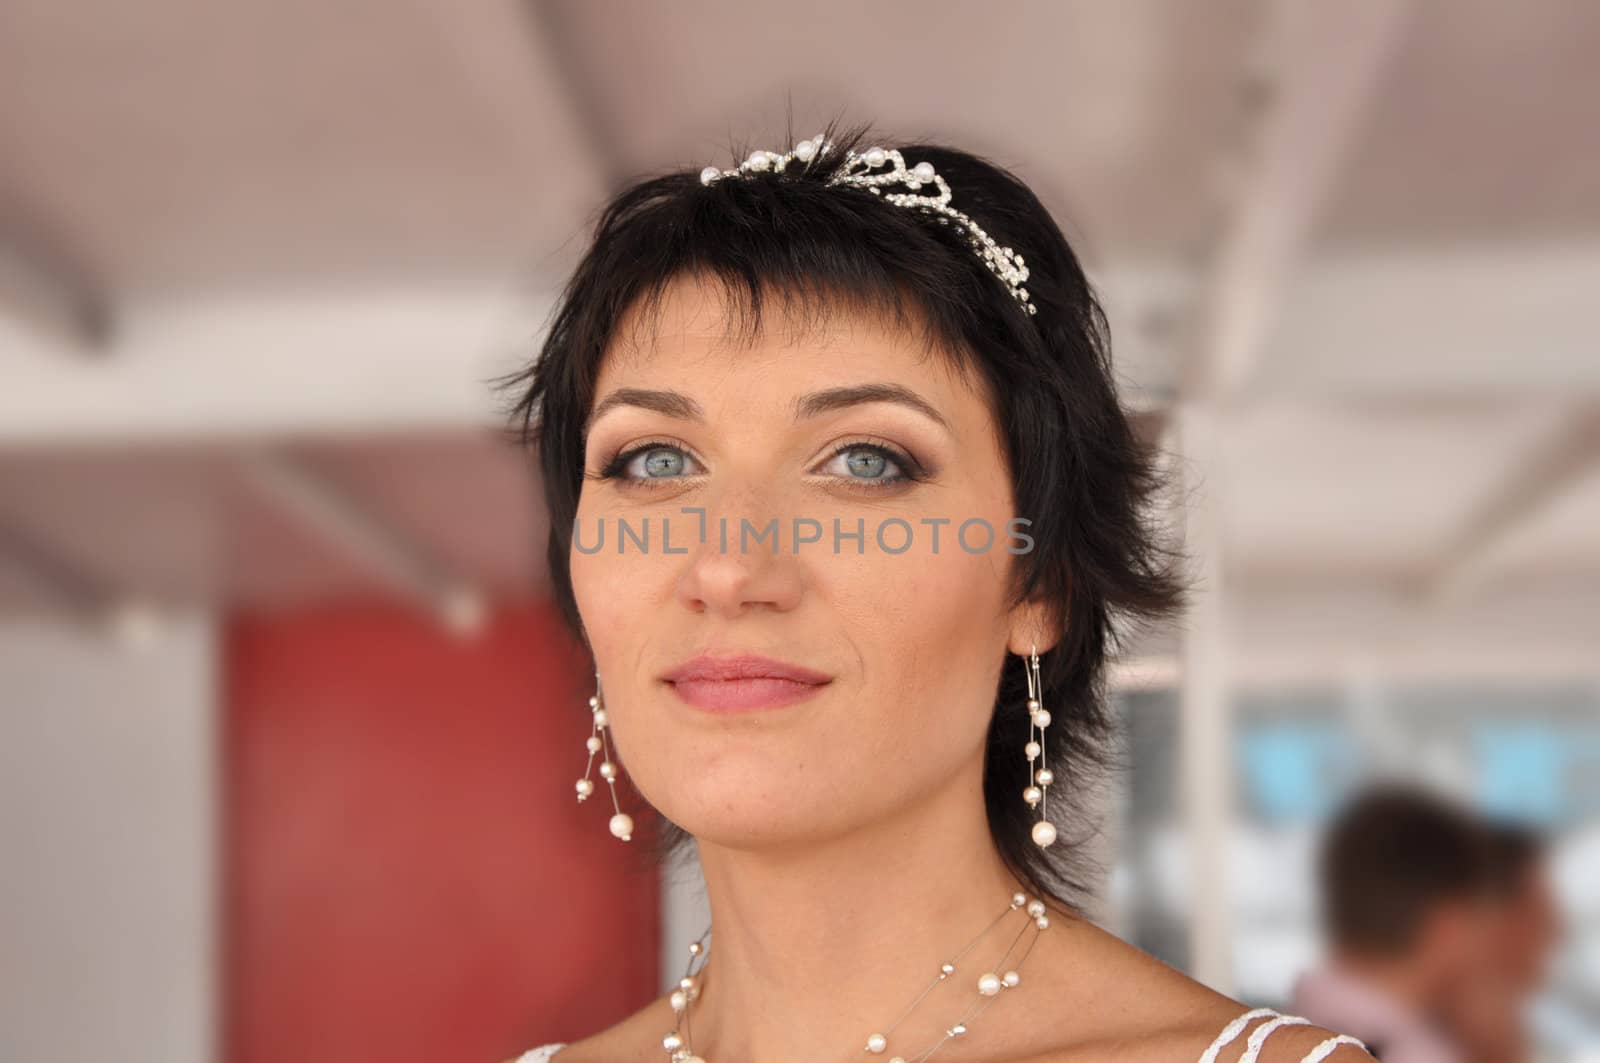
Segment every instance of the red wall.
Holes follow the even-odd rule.
[[[658,993],[659,884],[637,841],[629,847],[608,835],[604,784],[596,770],[597,797],[579,806],[571,786],[583,770],[593,679],[586,657],[544,604],[500,612],[476,638],[459,642],[420,614],[379,606],[238,617],[230,626],[225,657],[224,1034],[228,1063],[499,1062],[532,1045],[584,1037],[644,1005]]]

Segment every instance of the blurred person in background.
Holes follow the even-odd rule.
[[[1322,927],[1330,955],[1323,966],[1302,976],[1294,988],[1293,1010],[1314,1022],[1346,1030],[1360,1038],[1383,1063],[1459,1063],[1476,1058],[1465,1041],[1485,1027],[1503,1044],[1508,1021],[1497,985],[1498,942],[1503,936],[1503,912],[1495,900],[1496,853],[1491,834],[1473,813],[1423,789],[1391,783],[1358,795],[1336,816],[1325,837],[1318,858]],[[1496,1013],[1463,1025],[1462,1004],[1494,999]]]
[[[1494,884],[1502,902],[1498,944],[1501,959],[1499,965],[1511,986],[1526,997],[1535,993],[1544,985],[1550,956],[1563,927],[1548,864],[1546,840],[1536,829],[1516,824],[1500,823],[1491,825],[1491,834]]]
[[[1484,825],[1488,850],[1487,883],[1495,905],[1485,965],[1450,1005],[1447,1021],[1474,1063],[1520,1063],[1533,1058],[1528,1012],[1530,1002],[1544,986],[1549,957],[1561,931],[1558,908],[1547,868],[1545,840],[1535,829],[1511,822],[1491,821]]]

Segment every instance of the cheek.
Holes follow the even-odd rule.
[[[650,553],[638,550],[630,540],[627,550],[618,553],[615,524],[610,516],[605,517],[603,543],[598,550],[600,521],[587,516],[581,518],[579,537],[587,553],[579,551],[576,540],[567,560],[574,599],[606,693],[611,714],[620,723],[615,739],[626,730],[642,695],[646,694],[660,644],[658,636],[673,607],[675,558],[659,554],[658,529],[651,527]]]
[[[612,645],[626,642],[628,631],[636,621],[634,615],[640,612],[641,599],[637,593],[628,593],[616,559],[603,553],[597,556],[584,556],[573,551],[569,562],[573,594],[581,620],[602,675],[615,673]]]
[[[663,553],[662,526],[665,522],[663,514],[640,515],[585,502],[580,503],[568,561],[574,596],[592,641],[600,639],[603,632],[620,627],[614,638],[626,638],[669,598],[679,550],[694,539],[694,527],[674,517],[672,521],[671,555]],[[631,537],[623,534],[624,525],[634,533]]]
[[[862,667],[863,694],[872,706],[856,724],[902,746],[948,746],[952,755],[966,754],[986,736],[990,701],[1008,635],[1002,617],[1006,555],[999,545],[985,554],[970,554],[941,536],[938,555],[919,545],[903,554],[829,557],[815,574],[820,590],[856,648]],[[927,748],[930,762],[946,759]]]

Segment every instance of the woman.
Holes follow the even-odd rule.
[[[1072,806],[1093,782],[1109,730],[1102,673],[1115,628],[1174,614],[1184,589],[1145,520],[1159,481],[1114,392],[1102,316],[1073,252],[1037,198],[1012,175],[966,152],[930,144],[874,149],[865,129],[829,130],[782,152],[753,152],[737,169],[674,173],[629,187],[601,215],[594,244],[563,294],[540,358],[510,379],[525,440],[537,449],[553,525],[548,558],[557,601],[596,661],[592,734],[579,802],[606,785],[609,830],[625,841],[635,830],[614,789],[623,772],[663,820],[657,854],[697,846],[715,932],[692,948],[681,987],[593,1037],[528,1051],[523,1060],[592,1063],[658,1059],[770,1063],[843,1059],[1005,1061],[1238,1059],[1248,1038],[1262,1060],[1370,1060],[1355,1041],[1271,1014],[1250,1012],[1086,922],[1080,840],[1092,832]]]

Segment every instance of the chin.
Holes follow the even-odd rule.
[[[811,827],[799,832],[792,832],[774,824],[756,819],[739,819],[728,817],[720,817],[711,821],[677,822],[694,836],[697,842],[735,851],[758,851],[811,842],[813,836]]]
[[[822,817],[839,810],[838,800],[825,801],[814,778],[792,784],[769,777],[762,785],[737,781],[729,783],[709,775],[680,780],[667,800],[655,805],[665,815],[700,841],[733,849],[757,849],[812,841],[829,833],[835,826]]]

